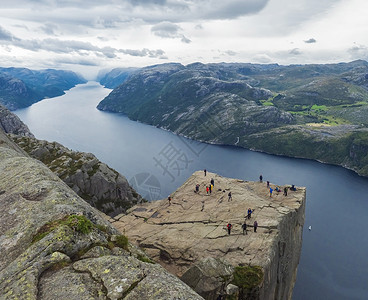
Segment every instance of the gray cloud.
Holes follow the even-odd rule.
[[[226,54],[230,56],[234,56],[238,53],[237,52],[230,50],[226,51],[225,50],[225,54]]]
[[[297,48],[295,48],[291,50],[290,49],[289,54],[294,55],[300,55],[303,53]]]
[[[9,32],[2,27],[0,25],[0,40],[9,41],[11,41],[15,39],[15,37]]]
[[[251,59],[254,61],[260,63],[269,63],[273,60],[271,58],[268,54],[262,53],[258,54],[257,54]]]
[[[92,44],[88,42],[77,41],[73,40],[62,40],[51,38],[40,40],[32,39],[34,40],[21,40],[13,37],[9,34],[5,36],[7,39],[7,44],[11,43],[12,45],[31,51],[38,52],[42,50],[55,53],[62,54],[79,54],[79,56],[87,56],[91,54],[95,54],[96,56],[108,58],[116,58],[118,53],[134,56],[146,57],[155,58],[166,59],[165,52],[160,49],[156,50],[152,50],[145,48],[141,50],[127,49],[118,49],[110,47],[99,47]],[[10,36],[14,41],[9,41]],[[88,64],[84,63],[86,65]]]
[[[100,62],[98,60],[94,59],[90,59],[78,57],[71,57],[73,58],[67,57],[60,57],[62,58],[57,58],[53,60],[54,63],[59,64],[69,64],[74,65],[93,66],[100,66]]]
[[[56,25],[51,23],[47,23],[43,25],[40,28],[43,32],[49,35],[54,35],[54,36],[56,35],[55,30],[59,27]]]
[[[180,33],[181,29],[181,27],[173,23],[169,22],[162,22],[156,25],[155,25],[151,28],[151,32],[152,32],[157,36],[164,38],[170,38],[174,39],[176,38],[180,38],[182,42],[186,43],[190,43],[192,41],[186,37],[182,34]]]
[[[355,45],[347,50],[353,60],[360,59],[368,60],[368,47],[364,45]]]
[[[87,26],[104,26],[108,28],[112,26],[117,26],[121,23],[128,23],[138,19],[151,24],[156,24],[164,21],[181,22],[207,20],[229,19],[251,14],[255,14],[265,7],[269,0],[208,0],[204,1],[184,0],[130,0],[126,1],[106,0],[102,1],[96,0],[89,0],[87,6],[85,1],[79,0],[64,0],[58,1],[54,0],[32,1],[21,0],[19,1],[6,1],[7,3],[2,5],[2,9],[14,9],[14,12],[21,7],[25,9],[18,13],[21,19],[30,21],[47,23],[54,21],[64,25],[71,24],[75,24]]]
[[[119,52],[125,54],[133,56],[143,57],[148,56],[146,57],[157,58],[166,59],[165,53],[164,51],[160,49],[156,50],[150,50],[145,48],[141,50],[125,49],[120,49]]]
[[[231,19],[242,16],[256,13],[260,11],[265,7],[269,0],[237,0],[225,1],[211,0],[209,1],[204,1],[200,4],[200,0],[196,8],[196,9],[200,15],[206,19]]]
[[[151,30],[156,36],[158,36],[166,38],[176,38],[178,34],[178,32],[181,28],[177,25],[173,23],[169,22],[162,22],[152,27]]]
[[[314,38],[310,38],[310,39],[303,41],[306,43],[316,43],[317,42]]]
[[[184,43],[189,43],[187,44],[191,43],[191,40],[186,37],[183,35],[182,34],[181,41]]]

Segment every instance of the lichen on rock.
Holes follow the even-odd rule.
[[[32,299],[37,300],[72,299],[118,299],[124,296],[127,299],[203,299],[175,276],[170,274],[157,264],[146,263],[137,258],[142,252],[126,240],[106,219],[107,217],[84,201],[41,162],[27,156],[0,130],[0,218],[0,299]]]

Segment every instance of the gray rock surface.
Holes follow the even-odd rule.
[[[81,197],[90,204],[105,213],[111,216],[115,216],[126,211],[126,210],[134,205],[143,201],[142,197],[131,187],[125,177],[116,171],[100,161],[92,154],[88,153],[73,151],[55,142],[50,142],[38,140],[30,137],[12,136],[13,140],[32,157],[38,159],[44,163],[58,176]]]
[[[41,162],[26,156],[0,131],[0,275],[0,299],[118,299],[122,297],[130,299],[203,299],[175,276],[166,272],[161,266],[143,262],[141,251],[129,244],[123,236],[105,220],[106,216],[85,202]]]
[[[223,177],[213,173],[207,172],[207,176],[203,176],[203,171],[197,171],[177,190],[171,194],[172,200],[170,206],[166,199],[140,205],[132,208],[127,215],[115,217],[114,226],[124,233],[138,245],[144,248],[149,256],[172,273],[181,276],[189,269],[195,266],[208,257],[226,259],[233,267],[242,266],[261,267],[264,275],[260,285],[256,292],[257,299],[291,299],[293,287],[296,279],[297,268],[301,251],[304,220],[306,189],[299,186],[296,191],[290,191],[286,197],[281,193],[274,192],[271,198],[269,194],[269,190],[264,182],[251,182]],[[242,225],[248,208],[254,210],[250,219],[247,219],[248,235],[243,235]],[[209,184],[212,177],[215,183],[213,194],[207,194],[204,187]],[[233,226],[231,234],[227,233],[226,226],[230,221]],[[258,221],[258,232],[253,231],[254,220]],[[194,193],[195,184],[200,184],[200,193]],[[232,200],[228,201],[228,191],[232,191]],[[275,184],[271,182],[271,187],[275,188]],[[205,277],[201,276],[201,280],[206,281]],[[282,191],[285,186],[280,186]],[[212,284],[208,280],[206,284]]]
[[[19,135],[24,136],[34,137],[27,126],[20,120],[18,116],[12,113],[5,107],[1,105],[0,106],[0,129],[1,129],[6,133],[11,133]]]
[[[206,299],[216,299],[219,294],[225,295],[227,284],[231,281],[234,268],[231,264],[221,259],[217,259],[212,257],[207,257],[189,268],[181,277],[181,281],[182,280],[195,290],[195,291]]]

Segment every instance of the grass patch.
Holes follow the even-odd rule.
[[[239,287],[240,291],[240,298],[243,299],[248,294],[252,293],[252,291],[260,285],[263,279],[263,272],[261,267],[257,266],[236,266],[233,275],[233,279],[231,283]]]
[[[156,263],[147,257],[141,254],[138,254],[137,257],[137,259],[143,262],[154,264]]]
[[[311,106],[310,109],[317,111],[325,111],[327,110],[327,106],[325,105],[319,105],[315,104]]]
[[[94,224],[88,219],[84,216],[70,215],[61,219],[48,222],[40,228],[33,238],[32,243],[38,242],[51,232],[58,227],[62,225],[65,225],[69,227],[74,231],[76,231],[85,234],[89,233],[93,228]]]
[[[274,106],[273,101],[272,103],[272,98],[271,98],[267,100],[260,100],[260,103],[264,106]]]
[[[128,238],[126,236],[122,235],[118,235],[116,238],[116,241],[114,243],[116,246],[128,251],[128,247],[129,243],[128,242]]]

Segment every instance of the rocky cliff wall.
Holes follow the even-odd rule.
[[[60,178],[81,197],[90,204],[106,214],[113,216],[123,213],[129,208],[138,203],[145,200],[131,187],[125,177],[107,165],[98,160],[93,154],[81,152],[73,151],[65,147],[58,143],[41,140],[26,136],[12,135],[12,139],[25,151],[32,157],[41,161],[45,164]]]
[[[111,220],[116,227],[138,245],[145,248],[150,257],[171,272],[183,278],[191,286],[206,299],[215,299],[221,294],[225,294],[229,283],[233,282],[234,278],[229,278],[229,264],[233,269],[239,266],[261,267],[263,275],[257,287],[239,293],[239,299],[291,299],[301,250],[306,194],[305,188],[298,187],[296,191],[289,191],[287,196],[274,191],[271,198],[265,182],[248,182],[241,180],[226,178],[208,172],[206,177],[202,171],[193,174],[172,196],[171,204],[166,199],[137,206],[131,209],[130,214],[118,216]],[[210,184],[211,177],[215,183],[213,192],[208,195],[204,187]],[[247,234],[243,235],[242,225],[245,220],[248,226]],[[216,274],[213,270],[216,263],[219,267],[218,273],[207,279],[209,273]],[[230,236],[225,227],[230,222],[233,226]],[[246,218],[248,208],[254,210],[250,219]],[[258,231],[254,232],[254,220],[258,221]],[[192,268],[202,269],[208,268],[201,274]],[[196,184],[200,184],[199,193],[194,192]],[[219,264],[208,258],[223,260]],[[232,198],[229,202],[228,194],[231,190]],[[192,276],[185,276],[189,271]],[[271,187],[275,189],[275,185],[271,183]]]
[[[126,237],[122,235],[103,218],[102,214],[83,200],[42,163],[27,156],[9,140],[5,134],[0,130],[0,292],[0,299],[51,299],[203,299],[176,277],[168,273],[157,264],[151,264],[143,252],[129,244]]]
[[[5,107],[1,105],[0,106],[0,129],[7,133],[11,133],[24,136],[34,137],[27,126],[20,120],[18,116],[12,113]]]

